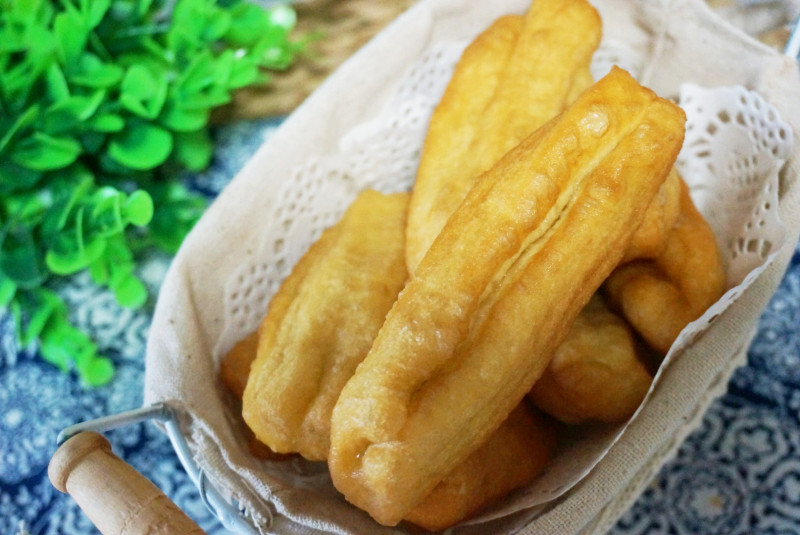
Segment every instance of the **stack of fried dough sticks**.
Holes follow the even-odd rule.
[[[312,245],[274,296],[260,328],[226,355],[220,370],[223,381],[242,401],[242,415],[256,442],[271,452],[327,461],[334,484],[346,499],[386,526],[406,521],[436,531],[472,516],[538,477],[557,447],[557,427],[591,422],[620,423],[632,415],[650,387],[653,370],[685,325],[699,317],[723,293],[725,277],[713,233],[693,205],[686,185],[673,167],[683,141],[685,116],[679,107],[651,92],[618,67],[595,83],[588,67],[601,36],[601,17],[585,0],[535,0],[526,14],[500,17],[467,47],[430,122],[413,192],[393,194],[363,191],[340,220]]]

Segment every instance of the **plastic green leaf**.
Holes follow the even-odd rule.
[[[146,302],[147,296],[147,289],[139,279],[129,273],[128,275],[113,285],[112,289],[119,304],[125,307],[133,308],[137,308],[141,306]]]
[[[57,275],[70,275],[78,272],[89,266],[97,257],[101,256],[105,246],[104,240],[99,239],[91,241],[88,245],[84,246],[79,249],[67,249],[61,244],[69,242],[67,237],[63,241],[59,242],[59,247],[48,250],[45,256],[45,261],[47,266],[51,272]]]
[[[105,98],[106,92],[103,90],[97,90],[88,95],[76,95],[68,97],[57,102],[51,106],[45,111],[44,124],[45,130],[50,134],[56,135],[69,132],[71,130],[75,129],[78,124],[83,122],[90,118],[97,110]]]
[[[123,236],[119,235],[108,240],[105,255],[96,262],[99,266],[93,266],[93,275],[97,274],[105,277],[105,282],[114,293],[117,300],[122,306],[134,308],[143,305],[147,298],[147,290],[143,283],[134,275],[135,264],[132,253]]]
[[[7,307],[15,295],[17,288],[16,284],[9,278],[0,271],[0,309]]]
[[[177,3],[173,12],[173,23],[168,40],[173,47],[180,50],[185,47],[200,47],[204,43],[211,43],[220,39],[227,31],[231,23],[230,14],[225,10],[218,8],[213,1],[203,0],[186,0]]]
[[[98,387],[106,385],[113,379],[115,372],[115,368],[113,363],[110,359],[103,357],[96,357],[77,370],[81,377],[87,384],[94,387]]]
[[[248,58],[239,58],[232,66],[229,79],[228,80],[227,87],[231,89],[236,89],[245,87],[252,84],[258,80],[260,76],[260,72],[255,61]]]
[[[166,129],[147,123],[141,122],[132,124],[125,130],[114,136],[109,145],[108,153],[116,162],[135,170],[146,170],[151,169],[165,162],[172,150],[172,136]]]
[[[60,66],[53,62],[48,64],[46,70],[46,78],[48,94],[55,101],[69,97],[70,93],[69,87],[65,76]]]
[[[68,372],[77,355],[86,352],[83,348],[88,340],[85,334],[73,328],[69,329],[67,319],[61,314],[56,313],[49,318],[47,329],[42,332],[40,338],[40,351],[44,359],[64,372]]]
[[[128,306],[139,306],[147,300],[147,290],[134,273],[142,247],[158,246],[173,253],[207,206],[207,199],[187,191],[178,181],[183,169],[198,170],[208,165],[213,152],[208,126],[211,109],[230,102],[233,90],[266,80],[266,69],[285,66],[304,45],[289,42],[288,29],[294,25],[294,11],[286,5],[270,11],[241,0],[0,0],[0,305],[8,308],[17,324],[17,338],[32,341],[38,336],[43,358],[64,370],[76,371],[86,384],[105,384],[113,375],[113,362],[100,356],[91,339],[68,323],[66,306],[44,286],[56,278],[88,268],[93,280],[113,291],[118,301]]]
[[[174,52],[166,48],[158,41],[149,36],[144,36],[139,43],[144,54],[140,54],[139,62],[151,68],[156,69],[167,64],[173,64],[175,57]],[[137,64],[130,62],[131,57],[125,56],[123,60],[128,64]]]
[[[8,214],[8,226],[6,230],[2,235],[13,236],[15,232],[22,230],[28,231],[25,227],[37,223],[44,211],[48,209],[51,204],[51,195],[46,191],[40,191],[34,190],[18,193],[7,197],[4,202],[6,210]]]
[[[61,62],[65,65],[73,64],[79,57],[86,44],[88,36],[88,28],[85,20],[77,10],[73,8],[57,14],[53,22],[53,30],[58,42]]]
[[[186,110],[194,110],[211,109],[229,103],[231,99],[230,93],[223,87],[212,87],[203,92],[199,92],[192,95],[187,95],[184,100],[183,104]]]
[[[32,136],[17,143],[11,157],[12,161],[27,168],[38,171],[44,171],[57,169],[65,167],[74,162],[81,152],[81,145],[75,139],[68,137],[57,137],[38,132]]]
[[[213,84],[217,86],[227,87],[227,83],[230,77],[231,70],[235,61],[235,54],[233,50],[225,50],[215,58],[213,69]]]
[[[69,81],[74,84],[85,87],[96,88],[109,88],[118,83],[122,78],[124,74],[124,69],[115,64],[103,62],[98,56],[90,52],[86,52],[80,56],[76,69],[70,72]]]
[[[17,133],[21,130],[32,124],[38,117],[40,112],[40,106],[34,105],[28,108],[15,119],[11,125],[6,128],[2,138],[0,138],[0,151],[1,153]]]
[[[104,187],[99,189],[93,194],[91,199],[92,207],[91,211],[90,230],[95,237],[112,237],[122,233],[129,223],[139,226],[146,225],[152,218],[154,209],[152,200],[149,194],[143,190],[137,190],[129,196],[111,187]]]
[[[235,46],[239,46],[244,47],[253,45],[259,40],[264,33],[269,23],[267,15],[264,9],[256,5],[245,2],[240,2],[233,6],[231,10],[232,22],[228,31],[224,37],[226,41]]]
[[[94,28],[99,25],[111,5],[111,0],[80,0],[80,9],[83,15],[89,29]]]
[[[38,79],[39,74],[30,61],[24,61],[2,73],[2,78],[0,78],[0,86],[2,89],[4,100],[8,102],[14,111],[19,111],[27,105],[28,99],[32,92],[32,83]]]
[[[141,16],[145,16],[150,11],[153,0],[139,0],[138,13]]]
[[[16,191],[25,190],[34,186],[39,182],[43,175],[42,171],[36,171],[19,165],[0,157],[0,198],[4,195],[8,195]]]
[[[39,337],[54,313],[64,306],[60,299],[54,292],[43,288],[38,288],[33,290],[18,292],[15,301],[19,308],[19,312],[23,325],[19,326],[21,331],[20,340],[23,347],[27,346]]]
[[[149,69],[140,65],[133,65],[127,71],[121,83],[120,103],[129,111],[143,118],[152,119],[158,116],[166,98],[168,87],[166,76],[163,72],[153,72]]]
[[[74,95],[60,101],[48,109],[46,113],[59,112],[67,113],[80,121],[84,121],[93,115],[104,100],[106,95],[105,90],[97,90],[87,95]]]
[[[65,228],[71,216],[74,216],[73,211],[94,185],[94,176],[84,167],[80,165],[74,165],[58,173],[57,177],[51,178],[48,191],[52,197],[52,203],[44,217],[41,227],[41,233],[45,243],[52,243],[58,234]]]
[[[41,334],[40,352],[45,360],[55,365],[64,371],[68,371],[72,366],[86,384],[92,386],[101,386],[108,383],[114,376],[114,365],[110,360],[97,354],[97,347],[86,334],[71,325],[66,317],[65,309],[57,309],[50,317]]]
[[[158,121],[168,128],[176,132],[185,132],[198,130],[202,128],[207,124],[210,114],[207,108],[203,107],[194,109],[188,109],[176,98],[168,101]]]
[[[111,187],[105,187],[97,190],[92,196],[91,200],[90,219],[87,227],[87,231],[91,232],[93,236],[98,237],[107,238],[121,233],[124,229],[125,223],[122,218],[121,209],[121,204],[124,198],[124,194]]]
[[[209,51],[205,50],[198,53],[192,57],[188,65],[179,76],[176,81],[176,86],[183,95],[188,95],[199,92],[203,90],[212,84],[215,78],[214,65],[214,59],[212,55]]]
[[[36,239],[30,228],[19,227],[14,229],[9,229],[0,236],[0,270],[19,287],[25,289],[34,288],[42,284],[46,279],[48,274],[43,264],[40,252],[37,246]]]
[[[91,130],[87,130],[81,133],[79,141],[83,147],[84,153],[94,155],[103,149],[108,136],[106,133]]]
[[[109,10],[109,16],[112,20],[119,21],[123,21],[134,18],[136,14],[136,3],[129,0],[112,0]]]
[[[179,162],[183,164],[188,170],[194,171],[198,171],[208,166],[213,155],[213,144],[208,134],[205,130],[198,130],[193,132],[180,133],[176,133],[175,138],[175,155]]]
[[[178,183],[156,184],[150,191],[157,209],[149,226],[151,238],[159,247],[168,252],[177,252],[182,240],[202,214],[206,207],[206,201],[198,195],[190,193],[184,186]]]
[[[121,131],[125,126],[125,120],[119,115],[111,113],[103,113],[91,118],[86,125],[94,131],[106,133],[112,133]]]
[[[128,221],[132,224],[138,226],[145,226],[151,221],[154,211],[154,207],[152,199],[146,191],[142,190],[137,190],[130,195],[123,206],[123,212]]]
[[[89,272],[92,279],[97,285],[105,285],[108,283],[110,276],[110,269],[108,264],[100,259],[99,259],[88,266]]]
[[[45,254],[45,262],[47,266],[54,274],[65,275],[75,273],[87,267],[105,253],[106,240],[100,237],[85,236],[85,210],[84,206],[77,208],[68,231],[58,235]]]
[[[217,41],[223,37],[228,31],[231,25],[231,16],[227,11],[219,10],[215,10],[206,21],[206,23],[202,33],[202,38],[207,42],[212,42]]]

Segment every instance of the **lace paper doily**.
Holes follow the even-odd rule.
[[[430,116],[466,43],[458,42],[432,48],[410,67],[381,113],[372,120],[351,129],[340,141],[336,153],[318,155],[295,169],[276,194],[279,200],[272,227],[264,228],[258,250],[225,284],[224,328],[215,349],[215,358],[219,360],[234,343],[255,329],[263,317],[270,298],[296,262],[324,229],[336,222],[359,191],[369,187],[385,192],[411,189]],[[726,262],[729,291],[699,320],[686,327],[665,361],[664,368],[740,294],[767,264],[771,255],[783,245],[784,228],[777,214],[778,173],[792,147],[791,130],[760,96],[742,87],[703,88],[692,85],[682,85],[679,103],[687,113],[687,138],[677,166],[690,186],[694,200],[715,231]],[[546,473],[533,486],[509,499],[503,508],[477,519],[475,523],[506,516],[547,502],[564,493],[591,470],[624,431],[624,426],[599,430],[559,453]],[[620,44],[606,43],[596,56],[593,72],[599,77],[614,63],[625,65],[635,77],[641,75],[642,58]],[[303,487],[320,483],[320,472],[288,464],[281,475],[291,483]]]

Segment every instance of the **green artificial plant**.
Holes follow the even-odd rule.
[[[110,288],[122,306],[140,307],[149,296],[135,269],[140,253],[154,246],[173,253],[207,204],[203,198],[188,191],[178,179],[182,171],[199,171],[208,165],[214,151],[208,128],[211,110],[231,101],[234,90],[267,81],[267,70],[289,66],[304,44],[289,39],[295,21],[293,9],[282,4],[268,9],[240,0],[0,0],[0,309],[12,313],[22,347],[36,342],[43,358],[65,371],[75,370],[87,385],[108,383],[114,372],[113,362],[99,354],[95,342],[68,322],[68,309],[52,287],[56,279],[87,270],[95,283]]]

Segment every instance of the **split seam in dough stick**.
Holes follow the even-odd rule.
[[[380,524],[395,525],[431,491],[440,480],[490,436],[538,379],[578,313],[624,255],[646,209],[665,180],[682,145],[685,117],[681,109],[638,84],[629,74],[616,67],[561,114],[524,140],[481,176],[442,229],[390,311],[370,351],[342,392],[332,414],[329,465],[334,484],[351,502],[370,513]]]
[[[327,457],[330,412],[341,388],[368,350],[405,277],[403,235],[408,194],[383,195],[370,189],[360,193],[341,220],[326,232],[305,254],[277,293],[260,329],[233,346],[220,365],[220,380],[240,400],[251,377],[246,403],[247,419],[260,438],[248,437],[252,455],[278,461],[294,451],[323,460]],[[441,530],[473,514],[539,476],[555,448],[555,429],[529,402],[522,401],[482,447],[453,469],[416,508],[410,511],[406,519],[429,530]],[[310,378],[317,378],[315,391],[307,389]],[[282,451],[277,453],[264,442]]]
[[[385,195],[369,189],[358,196],[338,223],[325,231],[303,256],[271,301],[267,314],[260,327],[257,353],[243,396],[243,417],[258,439],[277,453],[299,453],[309,460],[327,459],[330,440],[330,414],[341,390],[367,352],[385,317],[406,280],[403,239],[408,199],[408,193]]]

